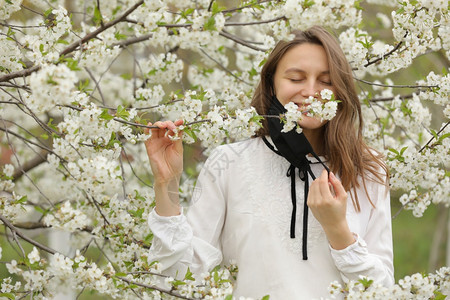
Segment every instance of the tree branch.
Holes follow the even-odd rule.
[[[233,35],[225,31],[222,31],[218,34],[237,43],[254,50],[264,52],[268,50],[264,49],[252,45],[246,42],[240,38]]]
[[[419,151],[420,154],[435,138],[435,136],[433,136]],[[450,121],[448,121],[436,134],[437,137],[450,123]]]
[[[144,3],[144,0],[141,0],[135,4],[122,14],[122,15],[115,19],[107,23],[102,27],[98,28],[94,31],[88,34],[78,41],[75,42],[70,45],[60,53],[61,56],[69,53],[73,51],[82,44],[83,44],[94,38],[99,34],[111,27],[122,21],[126,20],[126,17],[139,7],[141,5]]]
[[[144,0],[141,0],[135,4],[122,14],[122,15],[98,28],[94,31],[89,33],[78,41],[74,42],[66,48],[60,53],[60,56],[66,55],[74,51],[81,45],[96,37],[101,33],[107,29],[126,19],[126,17],[144,3]],[[15,78],[27,76],[40,69],[40,66],[34,65],[36,66],[31,67],[27,69],[0,76],[0,82],[8,81]]]
[[[371,102],[384,102],[391,101],[395,99],[395,95],[394,97],[386,97],[374,98],[368,100]],[[408,95],[400,96],[400,99],[410,99],[414,96],[411,94]]]
[[[193,298],[186,297],[175,293],[169,290],[163,289],[157,286],[153,285],[149,285],[133,281],[123,277],[119,276],[114,276],[117,278],[127,283],[135,285],[149,289],[155,290],[181,299],[194,300]]]
[[[436,88],[440,86],[436,85],[390,85],[372,82],[354,77],[354,79],[363,83],[370,85],[378,86],[382,87],[401,88],[413,88],[417,89],[424,88]]]
[[[223,25],[226,26],[243,26],[254,25],[265,24],[275,22],[281,20],[286,20],[286,17],[284,16],[280,16],[282,17],[273,18],[273,19],[257,21],[249,22],[227,22]]]
[[[30,160],[25,162],[22,166],[21,168],[15,170],[12,176],[14,178],[14,182],[20,178],[26,173],[34,168],[47,161],[47,155],[50,153],[47,151],[45,151],[40,154],[39,154]]]
[[[29,238],[20,231],[12,224],[1,214],[0,215],[0,221],[2,221],[12,232],[20,237],[24,240],[33,245],[41,249],[42,250],[47,252],[51,254],[55,254],[58,252],[57,251],[39,243],[39,242],[32,240],[34,239]]]

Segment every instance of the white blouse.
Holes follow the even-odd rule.
[[[285,175],[290,165],[288,161],[268,148],[260,137],[221,146],[213,151],[200,174],[186,217],[182,215],[164,218],[152,210],[148,221],[154,237],[149,260],[158,260],[166,274],[184,274],[188,266],[196,274],[200,274],[222,263],[236,262],[239,269],[233,295],[257,298],[269,294],[271,299],[315,299],[328,296],[327,288],[332,281],[358,280],[360,275],[369,276],[377,282],[388,286],[393,284],[393,256],[389,192],[384,185],[370,181],[366,182],[368,193],[376,208],[371,205],[362,186],[357,191],[361,212],[356,212],[349,195],[347,206],[347,219],[350,229],[357,237],[357,241],[343,250],[332,249],[320,224],[310,211],[308,221],[308,240],[307,244],[308,260],[302,260],[302,238],[304,183],[296,176],[297,205],[296,228],[296,238],[290,238],[290,225],[292,209],[290,178]],[[324,167],[313,158],[309,158],[312,163],[311,168],[317,177],[321,174]]]

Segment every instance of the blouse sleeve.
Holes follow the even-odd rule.
[[[385,286],[390,286],[394,284],[392,233],[391,222],[390,199],[390,195],[387,187],[381,184],[375,184],[375,193],[371,194],[371,199],[374,200],[375,207],[371,209],[366,231],[363,236],[356,236],[356,242],[344,249],[340,250],[335,250],[330,247],[332,256],[338,269],[341,273],[342,278],[346,282],[350,280],[359,280],[361,276],[370,277],[377,284],[381,284]]]
[[[163,217],[158,215],[154,209],[149,215],[148,223],[154,237],[148,258],[149,262],[156,261],[160,263],[163,273],[174,276],[186,271],[188,266],[194,274],[199,275],[212,269],[221,263],[222,257],[220,238],[224,221],[226,208],[223,187],[224,178],[215,166],[215,157],[221,153],[216,149],[207,160],[198,178],[186,217],[182,212],[179,216]]]

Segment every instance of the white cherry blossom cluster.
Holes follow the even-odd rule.
[[[70,232],[76,231],[78,229],[83,229],[91,224],[91,220],[81,211],[79,209],[73,208],[69,201],[67,201],[62,204],[58,210],[54,210],[54,212],[46,215],[43,219],[43,223],[47,226],[52,226],[57,228],[61,228]]]
[[[299,107],[294,102],[290,102],[283,106],[287,110],[284,115],[284,120],[283,118],[284,123],[282,131],[286,133],[290,131],[295,128],[295,129],[297,133],[301,133],[302,129],[298,123],[303,119],[303,112],[299,110]]]
[[[169,83],[173,81],[178,82],[181,80],[182,71],[183,67],[183,62],[176,55],[171,53],[161,54],[157,56],[151,56],[143,65],[143,72],[147,74],[147,78],[150,83],[155,83],[164,84]]]
[[[27,58],[39,65],[43,65],[56,62],[59,58],[59,53],[63,48],[63,44],[58,42],[62,36],[67,34],[67,43],[71,41],[72,37],[70,33],[72,26],[71,20],[66,9],[60,5],[58,9],[53,9],[45,14],[43,18],[39,18],[31,19],[28,23],[27,34],[20,38],[20,42],[27,47],[27,51],[25,53],[26,58]]]
[[[21,52],[19,48],[15,42],[7,38],[8,37],[0,34],[0,74],[4,74],[10,72],[18,71],[22,68],[22,64],[21,64],[19,59],[21,56]]]
[[[362,278],[357,281],[351,281],[343,285],[337,281],[329,285],[329,292],[331,299],[339,299],[344,296],[347,299],[396,299],[434,299],[438,296],[444,297],[450,293],[450,267],[442,267],[434,273],[426,274],[416,273],[410,276],[400,279],[398,283],[390,287],[386,287],[380,284],[376,284],[369,278]]]
[[[281,120],[285,123],[281,132],[288,132],[295,127],[297,132],[300,133],[302,132],[299,122],[303,119],[304,115],[317,118],[321,120],[330,120],[336,116],[339,101],[335,99],[333,94],[331,90],[325,89],[320,92],[320,99],[315,97],[311,96],[304,100],[305,105],[306,103],[307,110],[300,110],[297,104],[293,102],[289,102],[284,106],[287,111],[284,115],[284,118]]]
[[[309,104],[308,107],[307,115],[311,117],[315,117],[321,120],[330,120],[336,116],[339,100],[336,100],[331,90],[325,89],[320,92],[320,100],[311,96],[305,99],[305,103]]]
[[[2,169],[0,175],[0,191],[12,192],[15,186],[14,182],[11,180],[13,180],[14,166],[11,164],[5,164]]]
[[[443,113],[446,118],[450,118],[450,73],[444,76],[435,74],[434,72],[431,72],[427,75],[426,80],[422,80],[417,82],[418,85],[431,86],[432,88],[427,89],[419,93],[419,98],[423,100],[428,100],[432,101],[436,104],[444,107]]]
[[[26,100],[28,107],[37,113],[43,113],[53,108],[58,104],[69,104],[71,99],[71,93],[77,80],[77,75],[64,64],[56,65],[44,65],[38,72],[34,73],[30,76],[30,86],[32,93]]]
[[[320,1],[308,2],[297,0],[287,0],[283,8],[283,13],[290,19],[291,25],[295,28],[304,29],[312,26],[315,24],[321,24],[335,28],[338,28],[342,26],[354,26],[361,22],[362,14],[361,16],[361,11],[356,8],[354,1],[343,0],[335,1]]]
[[[22,2],[22,0],[11,1],[5,0],[0,0],[0,20],[7,20],[11,15],[12,14],[17,11],[20,10],[20,6]]]

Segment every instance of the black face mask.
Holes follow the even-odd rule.
[[[310,167],[310,162],[307,158],[308,153],[313,155],[324,167],[329,172],[328,168],[313,150],[311,145],[303,133],[297,133],[295,128],[288,132],[281,132],[283,125],[280,119],[275,117],[267,117],[270,136],[277,150],[263,137],[264,142],[271,150],[280,155],[290,162],[290,166],[287,172],[287,176],[291,177],[291,196],[293,207],[291,219],[290,237],[295,239],[296,207],[295,172],[296,167],[299,169],[299,176],[301,180],[305,181],[304,198],[303,225],[302,249],[303,255],[303,260],[307,260],[307,239],[308,217],[307,197],[309,190],[309,185],[308,174],[314,179],[316,178]],[[278,116],[287,112],[287,111],[275,96],[273,96],[267,115]]]
[[[305,157],[309,154],[313,155],[328,171],[327,166],[322,162],[303,133],[298,133],[293,129],[287,133],[281,132],[283,125],[279,119],[274,117],[269,117],[267,121],[268,121],[270,135],[273,142],[278,150],[291,164],[300,169],[310,161]],[[275,96],[273,96],[268,112],[268,115],[278,116],[281,114],[285,114],[287,111]]]

